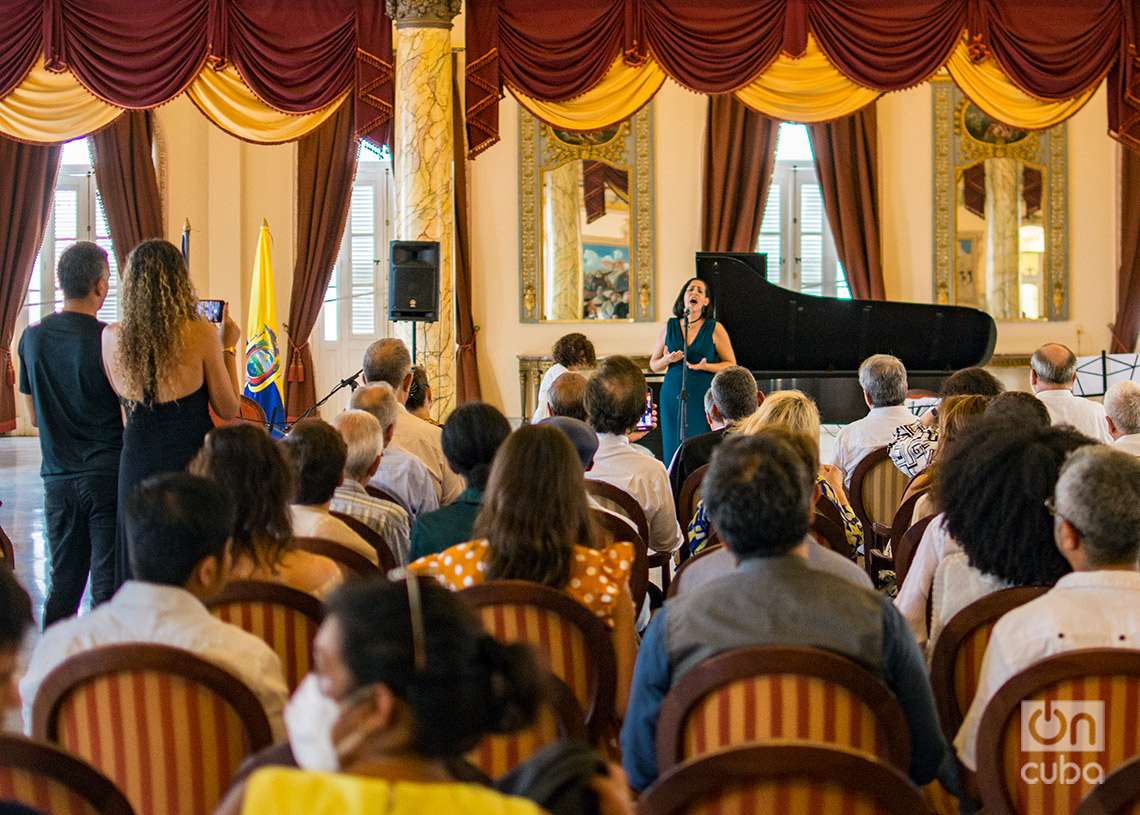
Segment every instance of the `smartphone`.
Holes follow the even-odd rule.
[[[646,395],[646,410],[639,420],[636,426],[636,430],[643,431],[653,430],[654,426],[652,391],[648,391]]]
[[[221,300],[203,299],[199,300],[198,309],[199,313],[207,320],[214,323],[221,323],[223,316],[225,301]]]

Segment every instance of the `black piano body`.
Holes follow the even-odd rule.
[[[847,423],[863,417],[868,411],[856,376],[862,360],[875,353],[888,353],[899,357],[907,368],[909,388],[937,391],[948,374],[965,367],[985,365],[993,355],[997,330],[993,318],[985,312],[968,307],[865,300],[848,300],[802,294],[769,283],[766,278],[766,255],[750,253],[696,253],[697,276],[709,284],[715,296],[715,316],[730,336],[738,363],[753,372],[762,391],[796,388],[815,398],[824,423]]]

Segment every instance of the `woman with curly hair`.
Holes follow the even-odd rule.
[[[585,368],[593,368],[596,364],[596,353],[593,343],[583,333],[572,333],[563,336],[557,340],[552,348],[551,354],[554,364],[546,371],[540,385],[536,409],[532,417],[531,423],[536,424],[551,415],[549,411],[549,394],[555,380],[565,372],[575,372]]]
[[[184,470],[200,447],[207,432],[213,427],[208,407],[223,419],[235,418],[241,404],[236,365],[237,347],[242,331],[226,314],[217,326],[199,317],[198,302],[184,261],[178,249],[166,240],[156,239],[141,242],[128,256],[123,279],[122,320],[105,328],[102,339],[104,364],[109,380],[124,409],[125,426],[118,484],[120,520],[124,505],[142,479],[161,472]],[[116,584],[130,578],[122,523],[117,533]]]

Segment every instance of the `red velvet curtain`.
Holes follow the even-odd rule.
[[[851,294],[856,299],[884,300],[885,296],[879,237],[876,106],[872,104],[850,116],[830,122],[808,125],[817,173],[828,219]]]
[[[312,357],[309,340],[319,314],[338,252],[348,212],[356,166],[357,143],[354,137],[352,104],[344,104],[317,129],[299,140],[297,164],[297,229],[296,255],[287,325],[288,355],[285,395],[286,414],[292,420],[314,405],[316,400]]]
[[[126,258],[130,251],[143,240],[163,237],[165,233],[162,216],[162,204],[152,154],[152,114],[147,111],[128,111],[113,123],[89,137],[96,180],[120,272],[125,268]]]
[[[608,186],[622,201],[628,202],[629,170],[614,167],[602,161],[594,160],[582,160],[583,180],[583,199],[587,225],[606,215],[605,191]]]
[[[456,55],[452,56],[452,70],[453,134],[454,140],[453,163],[455,203],[455,281],[454,294],[456,314],[456,336],[457,344],[456,369],[456,405],[481,399],[476,350],[476,338],[478,327],[474,325],[472,303],[472,278],[470,264],[470,226],[463,110],[460,97]]]
[[[0,433],[15,430],[15,373],[10,354],[16,322],[25,298],[37,253],[42,242],[59,166],[61,147],[23,144],[0,136],[0,357],[4,378],[0,385]]]
[[[1119,177],[1121,207],[1119,231],[1121,264],[1117,274],[1116,316],[1112,330],[1111,353],[1132,353],[1136,351],[1137,338],[1140,333],[1140,155],[1130,150],[1122,150]]]
[[[711,98],[708,113],[703,210],[703,246],[705,251],[755,252],[768,191],[775,162],[775,153],[780,122],[748,108],[731,94]]]

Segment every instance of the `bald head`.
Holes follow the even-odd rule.
[[[1051,343],[1040,347],[1032,355],[1030,365],[1033,376],[1032,384],[1035,390],[1062,387],[1071,390],[1075,376],[1077,363],[1076,357],[1070,349],[1063,345]]]
[[[1111,422],[1110,429],[1114,438],[1129,435],[1140,434],[1140,384],[1130,380],[1125,380],[1113,384],[1107,391],[1104,398],[1104,407],[1108,418]]]
[[[349,404],[350,409],[366,411],[376,418],[385,434],[393,427],[397,419],[399,409],[396,395],[387,383],[364,385],[353,392]]]
[[[341,435],[347,447],[347,457],[344,471],[346,476],[357,481],[366,482],[374,473],[383,448],[382,431],[379,421],[371,414],[362,410],[351,409],[334,416],[330,423]]]
[[[363,375],[366,383],[387,383],[393,388],[402,404],[406,399],[411,377],[412,364],[411,356],[403,341],[396,338],[385,338],[372,343],[365,353],[363,363]]]

